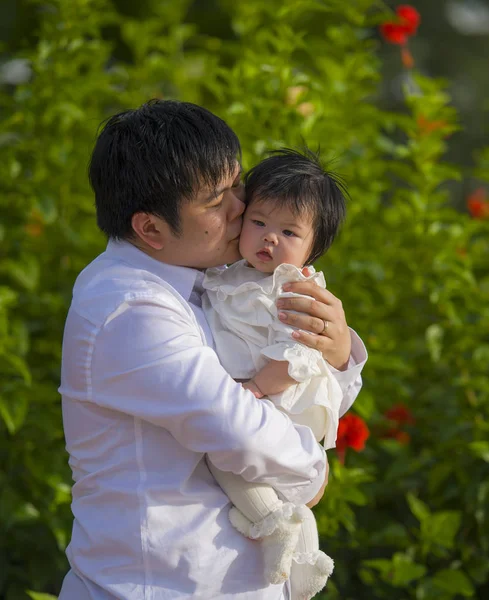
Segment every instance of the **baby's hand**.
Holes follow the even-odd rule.
[[[253,393],[255,397],[259,399],[264,397],[264,395],[259,389],[255,382],[251,378],[249,381],[245,382],[242,383],[242,385],[245,389],[249,390]]]

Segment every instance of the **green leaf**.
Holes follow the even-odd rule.
[[[474,455],[479,458],[489,463],[489,442],[485,441],[476,441],[468,444],[469,448]]]
[[[455,595],[459,594],[465,597],[473,597],[475,593],[474,586],[470,580],[463,572],[459,570],[444,569],[437,572],[433,578],[433,583],[442,590],[445,590]]]
[[[418,498],[409,492],[406,497],[411,511],[416,518],[421,522],[423,522],[430,518],[431,513],[427,505]]]
[[[32,380],[29,368],[25,360],[19,356],[5,352],[0,352],[0,374],[10,378],[14,376],[22,378],[24,384],[28,386],[31,385]]]
[[[362,562],[363,565],[377,570],[381,575],[382,579],[396,587],[403,587],[414,580],[421,578],[425,574],[427,570],[425,566],[413,562],[411,558],[406,554],[402,553],[395,553],[392,560],[384,559],[376,559],[366,560]]]
[[[426,333],[426,337],[428,348],[430,352],[431,357],[434,362],[439,362],[442,352],[442,347],[444,331],[440,325],[434,324],[427,328]]]
[[[0,416],[4,422],[10,434],[15,434],[22,426],[26,418],[29,406],[29,401],[25,395],[15,394],[14,397],[8,397],[5,395],[0,395]]]
[[[32,292],[37,288],[40,276],[40,266],[37,257],[30,255],[25,255],[20,259],[16,260],[8,259],[4,261],[0,266],[0,272],[3,272],[9,275],[11,279],[27,290]]]
[[[431,518],[422,521],[420,535],[422,540],[427,542],[434,543],[445,548],[452,548],[454,545],[455,537],[460,527],[461,521],[461,511],[441,511],[436,513],[432,514]]]
[[[29,590],[25,591],[29,597],[33,600],[57,600],[57,596],[55,596],[51,594],[46,593],[36,592]]]
[[[393,558],[393,568],[392,585],[399,587],[403,587],[411,582],[424,576],[428,569],[423,565],[418,564],[413,562],[411,558],[407,555],[402,553],[396,553]]]

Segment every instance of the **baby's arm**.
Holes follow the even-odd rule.
[[[286,390],[292,385],[298,382],[288,375],[289,361],[281,361],[269,360],[267,364],[251,379],[247,382],[243,383],[243,387],[252,391],[257,398],[280,393]]]

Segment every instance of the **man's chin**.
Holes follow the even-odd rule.
[[[228,256],[226,258],[225,264],[231,264],[238,261],[242,259],[242,257],[237,247],[233,250],[229,252],[228,251]]]
[[[217,259],[211,262],[204,267],[200,267],[206,269],[208,268],[219,267],[223,265],[228,265],[238,261],[242,258],[238,251],[231,252],[233,251],[229,251],[219,259]]]

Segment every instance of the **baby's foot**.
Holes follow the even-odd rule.
[[[294,553],[291,569],[291,590],[293,600],[310,600],[325,587],[328,579],[332,573],[334,568],[334,563],[332,559],[322,551],[319,550],[311,553]]]

